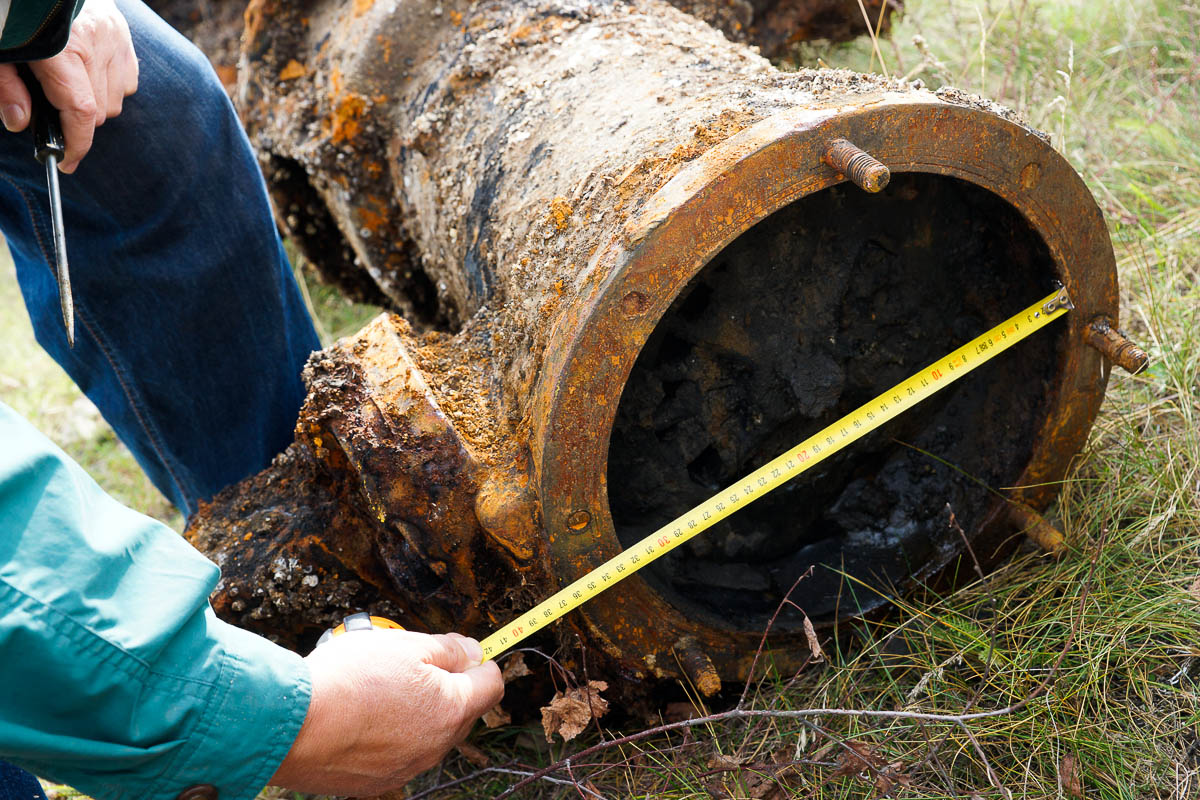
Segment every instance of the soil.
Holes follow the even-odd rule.
[[[899,381],[1042,296],[1052,287],[1053,263],[1042,242],[1010,207],[991,194],[963,182],[931,175],[901,174],[878,196],[844,184],[801,200],[749,230],[712,261],[677,299],[647,343],[624,389],[610,443],[608,486],[611,513],[621,542],[627,546]],[[1044,332],[986,364],[974,373],[647,568],[648,580],[686,612],[759,629],[800,574],[816,567],[791,598],[817,623],[873,607],[949,562],[962,543],[946,522],[951,509],[968,532],[981,522],[996,490],[1017,482],[1044,416],[1059,333]],[[777,625],[798,626],[802,615],[790,609]]]

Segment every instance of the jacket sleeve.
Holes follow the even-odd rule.
[[[206,599],[219,578],[218,569],[166,526],[124,507],[103,492],[76,463],[0,402],[0,758],[99,798],[173,798],[189,786],[205,783],[216,785],[222,799],[253,798],[281,763],[305,718],[311,690],[307,668],[300,656],[217,619]]]
[[[48,58],[60,52],[65,46],[69,37],[71,25],[83,4],[84,0],[10,0],[8,4],[0,3],[0,62],[24,62]],[[2,11],[4,5],[8,5],[6,12]]]

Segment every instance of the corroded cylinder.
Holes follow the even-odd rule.
[[[1115,268],[1104,220],[1079,177],[1043,138],[994,105],[956,93],[837,71],[776,72],[762,57],[661,2],[459,2],[382,4],[255,0],[248,10],[239,98],[255,143],[336,223],[372,280],[431,330],[419,334],[400,316],[386,315],[312,359],[296,444],[272,469],[216,498],[191,525],[188,535],[226,567],[217,610],[291,641],[304,641],[349,610],[385,611],[409,627],[485,634],[705,497],[1063,282],[1077,308],[1067,318],[571,614],[554,629],[565,645],[590,647],[589,665],[631,678],[744,678],[769,620],[798,576],[813,568],[777,617],[771,638],[776,665],[792,669],[809,657],[804,618],[820,626],[868,611],[953,565],[963,546],[946,518],[952,509],[980,561],[993,563],[1012,542],[1009,500],[1044,509],[1098,411],[1107,376],[1098,351],[1083,345],[1088,320],[1118,313]],[[851,141],[891,171],[888,186],[864,194],[824,159],[837,140]]]

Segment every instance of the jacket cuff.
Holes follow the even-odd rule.
[[[66,0],[54,10],[50,17],[46,18],[34,31],[30,31],[28,40],[16,47],[0,49],[0,63],[26,62],[49,58],[59,53],[67,45],[73,21],[83,4],[83,0]],[[10,34],[4,38],[23,38],[19,30],[14,37],[12,31],[5,31]]]
[[[305,719],[311,696],[311,681],[308,666],[300,656],[261,637],[220,621],[208,610],[210,630],[221,641],[224,651],[219,675],[203,716],[189,738],[189,747],[180,756],[180,762],[168,769],[152,797],[172,798],[192,786],[208,783],[217,789],[220,800],[252,800],[269,781],[288,752]],[[240,742],[229,742],[229,730],[256,732]]]

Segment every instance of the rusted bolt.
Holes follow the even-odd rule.
[[[567,517],[567,525],[570,530],[576,532],[580,532],[587,528],[590,523],[590,512],[581,509],[573,512]]]
[[[844,175],[851,181],[868,193],[877,193],[887,185],[890,179],[890,171],[885,165],[861,149],[845,139],[836,139],[830,145],[821,160],[837,172]]]
[[[712,697],[720,691],[721,685],[721,680],[712,661],[704,650],[699,644],[695,637],[687,636],[681,638],[674,644],[673,649],[681,667],[698,690],[706,697]]]
[[[644,293],[637,291],[631,291],[623,297],[620,303],[621,309],[624,314],[629,317],[639,316],[645,312],[649,306],[649,299]]]
[[[1047,521],[1042,515],[1026,504],[1014,501],[1009,504],[1009,518],[1016,527],[1020,529],[1041,548],[1050,555],[1057,558],[1065,551],[1066,545],[1065,538],[1061,532]]]
[[[1110,321],[1104,317],[1096,317],[1087,328],[1085,335],[1087,343],[1098,350],[1108,359],[1132,374],[1136,374],[1145,368],[1149,361],[1148,355],[1139,347],[1126,337],[1124,333],[1111,325]]]

